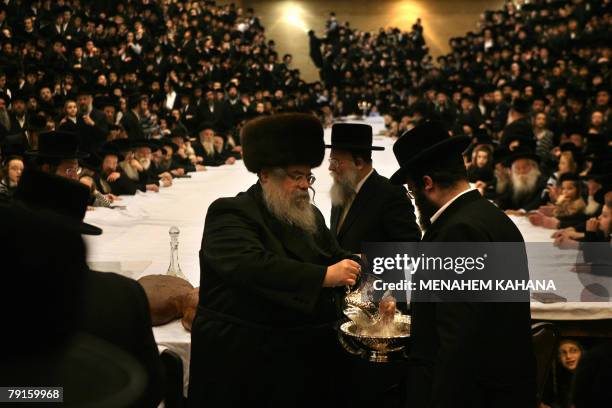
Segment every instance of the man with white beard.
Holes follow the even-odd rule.
[[[342,392],[336,385],[341,376],[342,354],[334,328],[339,316],[339,301],[346,287],[354,285],[361,270],[357,257],[341,249],[325,224],[324,217],[311,202],[309,191],[315,180],[311,170],[321,164],[324,156],[323,127],[313,115],[289,113],[258,118],[247,123],[242,132],[243,157],[246,168],[257,175],[258,181],[246,191],[234,197],[219,198],[208,207],[200,253],[200,302],[193,322],[189,388],[189,407],[246,406],[283,407],[332,406]]]
[[[520,147],[511,154],[509,159],[510,171],[510,176],[509,185],[505,192],[498,197],[498,204],[501,209],[505,210],[507,214],[519,215],[538,208],[542,203],[541,194],[546,185],[546,180],[539,168],[539,157],[529,149]]]
[[[349,124],[341,123],[332,125],[331,145],[325,146],[331,149],[329,167],[333,182],[330,192],[332,203],[331,218],[331,230],[335,234],[341,247],[354,253],[362,253],[362,242],[406,242],[419,241],[421,233],[416,222],[415,211],[404,187],[392,185],[388,179],[378,174],[374,169],[372,163],[372,150],[384,150],[384,148],[372,145],[372,127],[365,124]]]
[[[140,174],[141,178],[145,178],[150,183],[159,182],[159,186],[168,187],[172,185],[172,177],[170,173],[158,171],[156,166],[152,159],[153,157],[153,149],[160,149],[160,147],[149,141],[137,141],[132,144],[134,151],[134,156],[141,166],[143,170]]]

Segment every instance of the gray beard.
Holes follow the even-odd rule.
[[[314,208],[311,204],[309,193],[298,190],[289,197],[276,180],[272,179],[266,185],[262,185],[264,202],[267,208],[278,220],[301,229],[310,234],[315,234],[318,228],[316,216]]]
[[[333,183],[330,192],[332,205],[336,207],[344,207],[355,197],[358,183],[358,176],[356,172],[347,171],[344,176],[334,176],[332,172]]]
[[[518,175],[513,172],[511,175],[511,179],[513,196],[514,202],[519,201],[523,197],[528,196],[535,192],[537,185],[538,180],[541,174],[539,169],[532,169],[528,174],[524,175]]]

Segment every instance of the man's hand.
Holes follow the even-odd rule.
[[[543,215],[548,216],[553,216],[555,208],[557,208],[553,205],[547,205],[545,206],[540,206],[537,211]]]
[[[107,177],[107,181],[112,183],[113,182],[120,178],[121,174],[118,172],[113,172]]]
[[[95,122],[91,119],[89,115],[83,115],[83,121],[84,121],[86,125],[90,126],[94,126],[95,124]]]
[[[225,162],[225,164],[227,164],[231,165],[235,163],[236,159],[233,157],[229,157]]]
[[[197,173],[198,172],[205,171],[208,169],[204,166],[199,164],[197,164],[195,165]]]
[[[560,249],[578,249],[579,247],[579,242],[571,238],[569,238],[565,236],[558,236],[554,241],[554,246],[559,248]]]
[[[171,174],[175,175],[176,176],[182,176],[186,173],[185,172],[183,168],[176,168],[178,169],[171,170]]]
[[[361,271],[361,267],[357,262],[347,259],[346,259],[328,267],[323,283],[323,287],[333,287],[349,285],[350,286],[354,285]]]
[[[589,219],[588,219],[586,223],[586,231],[591,232],[595,232],[598,230],[599,226],[599,222],[597,218],[593,217]]]
[[[159,186],[155,184],[147,184],[146,186],[146,190],[148,191],[159,192]]]

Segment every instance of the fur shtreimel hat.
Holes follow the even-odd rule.
[[[308,114],[298,113],[285,113],[262,117],[247,122],[241,133],[244,163],[250,172],[257,173],[263,168],[272,167],[282,167],[290,165],[308,165],[314,168],[320,166],[323,160],[325,147],[324,142],[322,125],[316,117]]]

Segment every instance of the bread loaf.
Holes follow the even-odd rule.
[[[183,308],[184,298],[194,291],[193,287],[188,281],[174,276],[164,275],[150,275],[141,278],[138,281],[144,289],[149,302],[153,326],[162,325],[179,318],[183,317]]]

